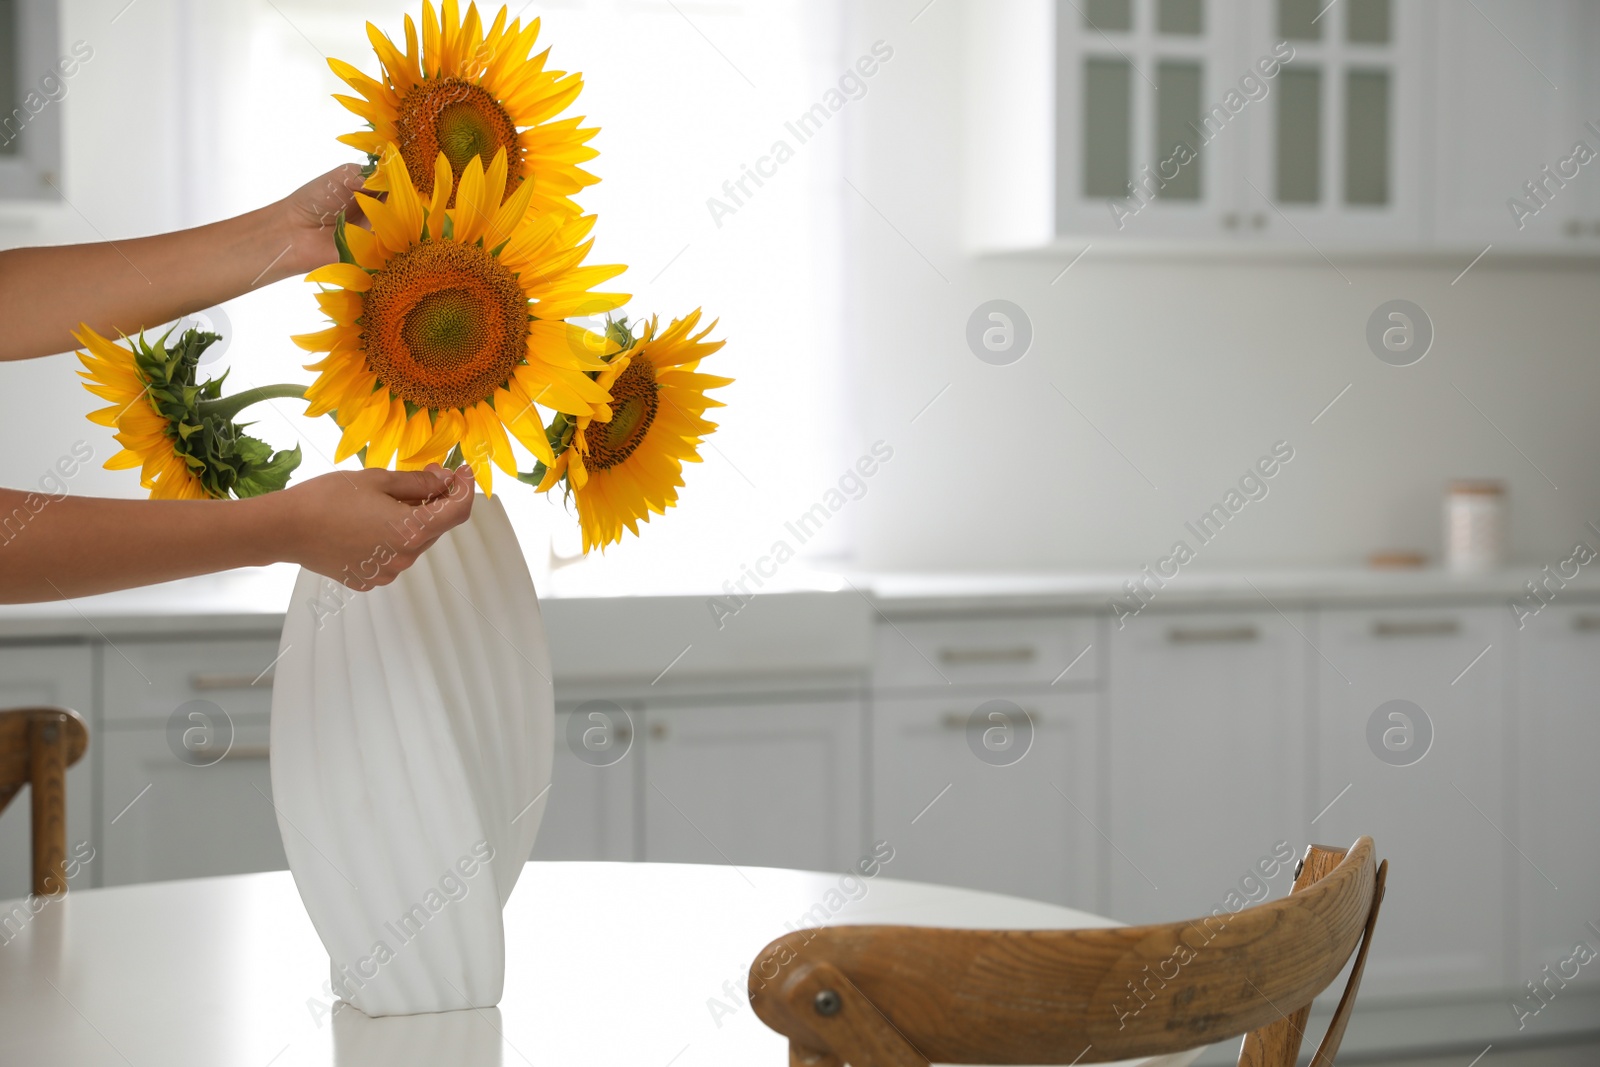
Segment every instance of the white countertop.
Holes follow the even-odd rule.
[[[229,572],[85,598],[23,605],[0,605],[0,638],[90,636],[98,633],[269,632],[278,630],[297,575],[292,565],[277,565]],[[956,613],[1041,610],[1109,613],[1111,600],[1128,600],[1126,572],[950,573],[940,574],[807,572],[800,581],[758,592],[753,603],[836,601],[868,614]],[[1525,584],[1540,576],[1540,568],[1530,565],[1477,575],[1457,575],[1435,568],[1408,571],[1347,568],[1182,572],[1158,591],[1149,611],[1192,607],[1373,603],[1501,602],[1526,595]],[[564,616],[584,604],[603,611],[607,602],[626,597],[635,612],[643,602],[692,604],[713,618],[707,603],[717,597],[725,608],[739,605],[708,580],[698,592],[693,580],[678,579],[674,592],[635,594],[626,589],[605,587],[564,588],[557,577],[538,584],[547,615]],[[1600,580],[1584,572],[1561,592],[1562,598],[1600,598]],[[723,625],[728,630],[742,622],[746,607]]]

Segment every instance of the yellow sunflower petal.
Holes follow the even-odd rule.
[[[475,156],[466,164],[457,187],[456,196],[456,206],[450,211],[453,222],[453,239],[460,244],[473,244],[483,233],[491,220],[482,207],[485,184],[484,168],[481,157]]]
[[[366,401],[347,426],[336,449],[335,462],[341,462],[369,444],[373,435],[382,427],[390,412],[387,394],[380,390]]]
[[[354,292],[366,292],[371,286],[372,276],[357,265],[340,262],[326,265],[313,270],[304,277],[307,282],[336,286]]]

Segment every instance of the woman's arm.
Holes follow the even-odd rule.
[[[338,470],[276,493],[239,501],[123,500],[51,496],[0,489],[0,603],[22,603],[78,597],[240,567],[292,562],[361,590],[389,583],[442,534],[465,520],[471,512],[474,484],[469,466],[450,472],[435,465],[424,471]]]
[[[124,241],[0,251],[0,346],[0,360],[25,359],[68,351],[76,347],[70,332],[83,322],[103,335],[134,334],[212,306],[263,285],[306,272],[338,259],[333,239],[334,222],[341,209],[356,218],[352,194],[362,186],[359,166],[349,163],[323,175],[277,203],[225,221],[178,232]]]

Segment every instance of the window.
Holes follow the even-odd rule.
[[[57,38],[57,4],[46,0],[0,0],[0,199],[58,199],[61,109],[58,102],[66,95],[68,65],[75,69],[77,63],[70,55],[62,57]]]

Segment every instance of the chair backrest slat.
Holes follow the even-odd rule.
[[[1245,1035],[1241,1047],[1238,1067],[1295,1067],[1310,1012],[1310,1002]],[[1347,853],[1347,849],[1311,845],[1303,859],[1290,892],[1301,892],[1331,872]]]
[[[88,744],[88,730],[81,717],[72,709],[53,707],[0,710],[0,811],[4,810],[24,785],[31,785],[32,894],[42,896],[66,892],[66,770],[83,756]]]
[[[889,926],[838,926],[794,931],[772,942],[751,966],[750,995],[757,1014],[802,1052],[837,1056],[857,1067],[900,1067],[902,1063],[1086,1064],[1181,1051],[1291,1019],[1287,1030],[1299,1038],[1293,1015],[1333,981],[1361,941],[1373,909],[1377,872],[1371,839],[1362,838],[1320,878],[1308,863],[1300,890],[1287,897],[1231,913],[1221,911],[1189,922],[1091,930],[974,930]],[[919,1060],[868,1049],[859,1035],[888,1027]],[[838,1041],[856,1044],[855,1059]],[[1259,1067],[1279,1067],[1279,1061],[1262,1059]]]

